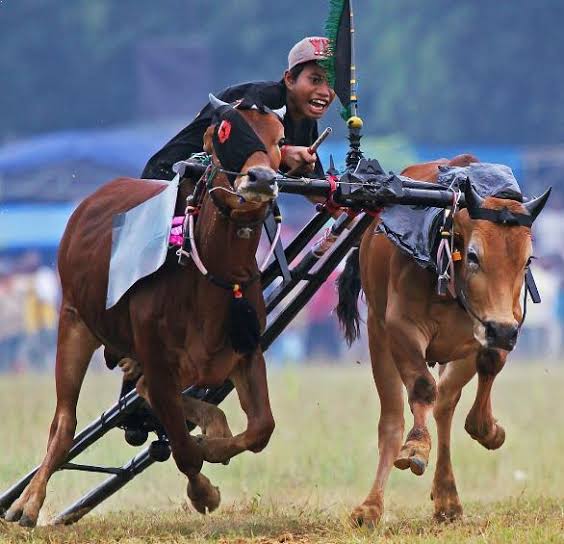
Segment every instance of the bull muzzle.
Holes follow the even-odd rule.
[[[262,166],[256,166],[250,168],[242,179],[237,188],[237,193],[247,201],[260,202],[265,202],[273,200],[278,194],[278,186],[276,180],[276,173],[271,168]]]
[[[519,331],[519,327],[513,323],[503,323],[492,321],[485,321],[485,331],[486,343],[488,348],[495,348],[510,351],[515,347]]]

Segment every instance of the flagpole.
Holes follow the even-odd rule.
[[[350,11],[349,15],[350,19],[351,63],[350,70],[351,77],[350,82],[350,88],[351,112],[352,116],[354,117],[358,116],[358,106],[357,89],[356,72],[355,35],[354,19],[353,4],[352,0],[349,0]]]
[[[348,170],[353,171],[364,156],[360,148],[360,141],[362,137],[361,130],[363,126],[363,122],[358,113],[358,99],[357,90],[356,67],[355,40],[354,12],[352,0],[349,0],[350,30],[351,55],[350,66],[350,89],[351,117],[347,120],[347,124],[349,131],[348,139],[350,143],[346,158],[346,165]]]

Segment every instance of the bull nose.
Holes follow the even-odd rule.
[[[274,185],[275,181],[275,173],[272,169],[263,167],[253,167],[248,170],[247,174],[249,182],[259,184],[270,185]]]
[[[277,196],[278,189],[275,177],[276,173],[270,168],[262,166],[255,167],[251,167],[247,172],[247,181],[239,188],[245,193],[259,195],[261,199],[268,198],[273,198]]]
[[[492,321],[487,321],[485,324],[486,339],[489,347],[502,349],[510,351],[515,347],[519,330],[517,325],[509,323],[503,323]]]

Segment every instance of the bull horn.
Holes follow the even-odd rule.
[[[286,107],[285,105],[280,108],[272,111],[275,114],[282,120],[283,120],[286,114]]]
[[[532,219],[533,222],[543,209],[550,195],[552,187],[549,187],[542,195],[523,204],[525,208],[526,208]]]
[[[478,209],[482,207],[484,200],[474,189],[471,183],[468,177],[465,190],[465,198],[466,206],[469,210],[472,209]]]
[[[211,93],[209,93],[209,101],[215,111],[216,110],[223,106],[228,106],[231,105],[221,100],[216,97]]]

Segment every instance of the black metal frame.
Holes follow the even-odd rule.
[[[110,477],[63,511],[54,519],[54,523],[72,524],[120,489],[127,483],[154,463],[168,460],[170,449],[164,430],[141,397],[133,390],[120,398],[118,402],[76,436],[67,458],[59,470],[76,470],[109,474]],[[290,266],[332,217],[326,207],[322,207],[285,249],[279,240],[274,252],[275,258],[261,277],[269,320],[261,340],[262,351],[266,351],[274,341],[307,303],[360,238],[373,219],[368,212],[355,220],[344,213],[332,224],[331,231],[338,239],[321,258],[316,255],[313,248],[306,252],[295,266]],[[371,174],[358,176],[350,172],[341,177],[337,187],[326,180],[294,180],[287,178],[279,178],[280,191],[288,193],[321,196],[330,200],[333,205],[342,205],[351,210],[374,210],[387,203],[420,204],[445,207],[452,203],[453,192],[438,186],[385,174],[376,161],[367,161]],[[156,433],[157,439],[121,467],[113,468],[77,464],[69,462],[115,427],[128,430],[132,427],[139,433],[136,441],[127,440],[138,445],[145,441],[150,431]],[[213,389],[187,388],[182,395],[192,397],[218,405],[233,389],[233,384],[227,380],[223,386]],[[38,469],[37,467],[0,495],[0,512],[6,511],[21,494]],[[271,215],[265,222],[265,228],[270,241],[274,238],[276,226]],[[287,304],[282,304],[292,291],[292,296]],[[187,421],[189,431],[196,426]],[[280,283],[273,285],[278,277]]]

